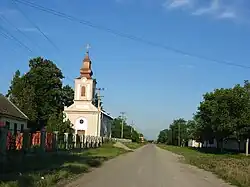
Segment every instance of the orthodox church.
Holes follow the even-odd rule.
[[[93,105],[92,102],[94,98],[96,89],[96,80],[92,78],[93,73],[91,67],[92,63],[89,56],[89,52],[87,51],[80,70],[80,76],[75,79],[74,90],[74,102],[71,106],[63,108],[66,115],[66,119],[70,120],[72,124],[76,134],[81,134],[93,136],[111,137],[111,125],[113,118],[105,112]]]

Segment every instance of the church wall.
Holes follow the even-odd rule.
[[[83,112],[79,113],[69,113],[67,114],[67,118],[70,120],[73,125],[74,130],[75,129],[79,128],[79,124],[81,126],[79,123],[79,120],[82,119],[84,120],[84,124],[82,126],[83,129],[81,130],[85,130],[85,135],[97,136],[97,113],[90,113]]]
[[[100,135],[106,137],[110,137],[111,135],[111,128],[112,122],[113,120],[109,117],[104,114],[102,114],[101,124]]]

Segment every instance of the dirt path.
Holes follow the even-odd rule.
[[[161,149],[152,144],[143,147],[139,149],[134,152],[119,157],[109,161],[100,168],[96,169],[92,172],[87,174],[75,181],[70,184],[66,185],[66,187],[82,187],[80,186],[89,187],[185,187],[230,187],[230,185],[225,183],[221,180],[216,178],[213,174],[179,162],[177,156],[176,156],[170,152]]]

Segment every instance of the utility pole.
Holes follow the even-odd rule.
[[[131,127],[131,141],[133,137],[132,136],[134,123],[132,120]]]
[[[101,101],[101,97],[104,97],[102,96],[101,96],[100,91],[103,91],[105,89],[103,88],[96,88],[97,92],[98,105],[97,109],[98,107],[98,111],[97,126],[97,136],[99,136],[100,132],[100,125],[101,119],[100,121],[101,108],[101,104],[100,106]]]
[[[112,136],[112,124],[113,123],[109,122],[109,137],[111,140]],[[109,115],[110,115],[110,113],[106,113]]]
[[[123,139],[123,135],[124,125],[124,118],[125,112],[121,112],[122,121],[121,128],[121,139]]]
[[[180,122],[178,125],[178,146],[180,146]]]

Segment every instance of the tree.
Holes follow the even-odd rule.
[[[16,72],[7,95],[13,103],[17,105],[29,118],[34,126],[35,123],[37,127],[33,127],[38,129],[46,125],[48,121],[51,117],[53,115],[59,116],[62,112],[64,110],[64,106],[69,106],[73,101],[74,91],[68,86],[63,87],[62,84],[63,75],[61,71],[52,61],[39,57],[29,60],[29,71],[25,74],[21,76],[19,71]]]
[[[67,106],[68,107],[74,103],[74,90],[68,85],[67,85],[63,87],[62,90],[62,102],[63,106]]]
[[[232,88],[224,89],[225,88],[217,89],[213,92],[207,93],[204,96],[204,101],[202,101],[198,109],[197,115],[201,122],[203,131],[202,135],[204,139],[208,140],[214,138],[216,139],[218,144],[217,147],[219,147],[219,143],[222,143],[225,139],[231,137],[229,136],[236,135],[239,139],[242,129],[247,128],[249,124],[250,115],[249,110],[249,95],[244,87],[239,86],[241,85],[237,85]]]
[[[165,129],[161,131],[160,132],[158,136],[157,142],[160,143],[167,143],[168,141],[169,129]]]
[[[119,118],[115,118],[113,121],[111,131],[112,129],[112,137],[115,138],[121,138],[122,122],[123,124],[123,138],[126,139],[130,139],[135,142],[139,142],[139,133],[134,129],[133,128],[133,127],[127,124],[126,120],[121,117],[117,117]]]
[[[179,146],[184,144],[188,141],[187,138],[187,131],[186,122],[183,118],[179,118],[179,119],[174,120],[172,124],[170,125],[170,129],[172,133],[172,144],[175,145],[179,145]]]
[[[27,78],[23,76],[21,77],[20,71],[18,70],[17,70],[11,82],[11,83],[10,87],[6,96],[20,109],[28,116],[30,121],[36,121],[37,117],[37,104],[35,100],[35,88],[31,85],[27,84]]]
[[[55,113],[56,114],[51,115],[48,120],[47,123],[46,129],[48,132],[52,132],[57,131],[61,133],[73,133],[73,129],[72,126],[73,126],[69,120],[66,120],[66,118],[65,114],[61,113],[59,115]]]

